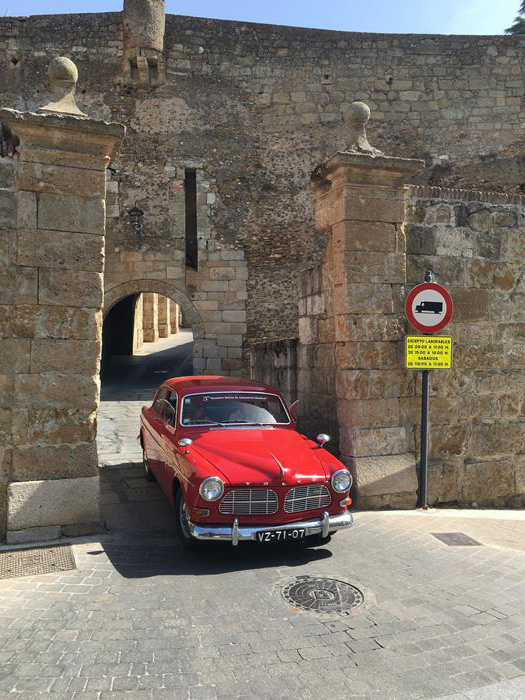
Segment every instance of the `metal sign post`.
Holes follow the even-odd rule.
[[[421,412],[420,458],[418,507],[423,508],[427,508],[428,474],[428,445],[429,423],[429,370],[422,370],[422,389]]]
[[[426,335],[420,336],[406,336],[405,365],[407,369],[422,369],[421,422],[418,507],[427,509],[428,495],[428,454],[430,369],[450,369],[452,365],[452,339],[448,337],[436,337],[432,335],[446,327],[452,318],[453,306],[452,299],[448,291],[440,285],[435,283],[433,274],[430,270],[426,273],[424,283],[416,286],[408,295],[405,304],[406,317],[413,327]]]

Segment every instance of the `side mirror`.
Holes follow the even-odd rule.
[[[326,434],[319,434],[316,439],[320,447],[322,447],[331,440],[330,436]]]
[[[185,447],[185,454],[188,454],[189,450],[188,448],[193,444],[193,440],[189,438],[183,438],[178,441],[178,446],[184,449]]]
[[[292,403],[289,407],[289,411],[292,419],[295,423],[296,422],[298,421],[299,413],[299,402],[297,399],[296,401]]]

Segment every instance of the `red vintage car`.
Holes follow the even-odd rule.
[[[293,413],[279,391],[256,381],[214,376],[192,376],[167,380],[158,390],[151,406],[142,408],[140,438],[143,451],[144,476],[149,480],[156,479],[176,511],[176,525],[182,544],[192,547],[200,540],[224,540],[236,545],[243,539],[260,542],[281,541],[304,541],[314,544],[327,542],[335,531],[352,526],[353,518],[347,507],[353,502],[348,497],[353,478],[347,468],[322,447],[329,436],[319,435],[316,443],[298,432]]]

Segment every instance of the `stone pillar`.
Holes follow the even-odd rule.
[[[99,368],[101,347],[105,218],[105,171],[123,136],[125,127],[83,117],[74,103],[76,68],[68,59],[55,59],[49,71],[55,100],[37,114],[0,109],[0,123],[9,129],[17,146],[14,177],[15,214],[12,229],[4,232],[0,257],[2,296],[0,335],[0,365],[2,392],[10,396],[10,430],[5,419],[4,463],[0,470],[0,499],[6,502],[6,518],[0,525],[10,543],[68,535],[99,528],[99,482],[96,443],[96,412],[99,400]]]
[[[171,334],[177,334],[179,331],[179,307],[177,303],[169,299],[170,309],[170,330]]]
[[[143,346],[143,294],[138,294],[136,301],[134,315],[133,338],[133,354],[134,354],[141,350]]]
[[[158,295],[153,293],[143,293],[143,342],[155,342],[159,339],[158,324]]]
[[[408,507],[415,505],[417,485],[412,431],[403,423],[399,399],[413,393],[414,375],[403,370],[403,338],[405,328],[403,310],[404,288],[406,281],[405,208],[406,189],[405,184],[423,165],[422,161],[386,157],[368,144],[364,128],[369,116],[368,106],[355,102],[352,113],[352,141],[348,151],[336,153],[317,173],[314,183],[317,228],[329,234],[325,259],[319,274],[308,273],[303,279],[303,295],[301,327],[302,369],[300,376],[304,385],[305,360],[321,367],[327,402],[334,389],[340,454],[354,472],[361,506],[370,507],[379,506]]]
[[[158,332],[159,338],[167,338],[170,334],[170,310],[169,299],[162,295],[158,295]]]
[[[147,84],[157,84],[165,81],[165,60],[163,55],[165,27],[165,0],[124,0],[123,20],[124,36],[124,73],[127,80]]]

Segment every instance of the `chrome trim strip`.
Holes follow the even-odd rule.
[[[325,536],[340,529],[351,527],[354,523],[353,515],[348,512],[330,517],[326,511],[322,520],[318,519],[267,526],[262,525],[254,526],[239,526],[237,519],[234,520],[233,527],[225,526],[205,526],[196,524],[190,521],[188,523],[192,536],[200,540],[230,541],[235,546],[238,541],[256,540],[256,534],[263,531],[305,529],[305,536],[320,535]]]

